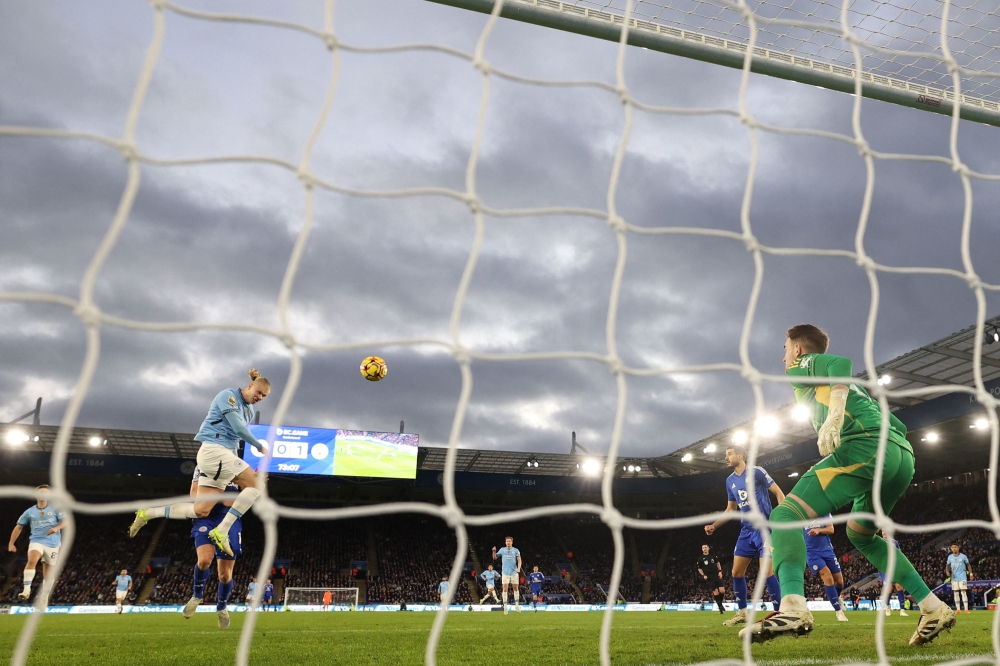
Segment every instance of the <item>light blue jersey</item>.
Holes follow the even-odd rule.
[[[501,571],[503,575],[509,576],[517,573],[517,560],[520,556],[520,552],[517,548],[505,546],[497,550],[497,555],[501,560]]]
[[[132,577],[129,575],[118,575],[115,580],[116,580],[116,592],[127,592],[132,582]]]
[[[487,589],[495,588],[496,579],[500,577],[500,574],[496,571],[487,569],[480,574],[480,577],[485,581]]]
[[[238,448],[241,437],[227,419],[227,414],[235,414],[242,423],[244,427],[253,421],[255,412],[254,407],[244,401],[240,389],[225,389],[218,394],[213,401],[207,415],[194,439],[199,442],[217,444],[235,452]]]
[[[969,561],[967,557],[964,553],[959,553],[958,555],[950,554],[946,560],[950,570],[952,582],[967,582],[968,578],[967,572],[969,567]]]
[[[447,581],[441,581],[439,584],[439,593],[443,595],[444,594],[446,594],[449,588],[449,582]]]
[[[249,597],[253,596],[256,590],[257,584],[256,582],[252,581],[248,584],[248,588],[247,595]]]
[[[64,514],[53,509],[47,505],[45,509],[40,509],[35,505],[26,510],[18,519],[17,524],[24,526],[30,525],[30,537],[29,542],[52,548],[58,548],[61,543],[61,531],[48,535],[48,531],[63,520]]]
[[[727,479],[726,483],[728,500],[736,502],[740,511],[744,513],[750,512],[752,508],[747,490],[747,473],[751,468],[746,467],[743,474],[732,473]],[[772,509],[768,488],[775,482],[761,466],[753,468],[756,498],[760,510],[765,517],[769,517]],[[743,524],[749,524],[745,518]]]
[[[485,582],[487,588],[494,588],[495,586],[496,579],[500,577],[500,574],[496,571],[487,569],[480,574],[480,576]]]

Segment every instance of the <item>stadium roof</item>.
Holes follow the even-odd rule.
[[[968,386],[973,384],[971,357],[976,327],[969,327],[933,343],[907,353],[878,366],[879,375],[891,375],[893,389],[953,384]],[[460,449],[457,453],[457,471],[502,474],[524,474],[550,476],[595,475],[603,466],[606,456],[592,455],[574,444],[569,454]],[[738,431],[749,432],[755,420],[750,419],[664,456],[654,457],[623,457],[618,460],[617,475],[629,478],[647,478],[684,476],[724,469],[724,449]],[[191,434],[77,427],[71,436],[70,453],[102,453],[115,455],[195,458],[198,447]],[[767,455],[815,438],[811,424],[797,421],[792,416],[793,404],[789,403],[771,412],[775,433],[762,440],[761,453]],[[30,450],[52,451],[59,426],[0,424],[0,442]],[[417,467],[422,470],[444,470],[447,450],[443,447],[420,447]],[[984,382],[1000,378],[1000,343],[983,346],[982,363]],[[935,394],[923,398],[892,401],[896,409],[928,402],[945,394]],[[7,437],[12,430],[26,435],[28,440],[13,444]],[[970,426],[964,421],[952,423],[955,436]],[[1000,316],[987,321],[988,332],[1000,326]],[[961,462],[953,453],[940,460],[941,464]]]
[[[899,356],[875,367],[879,377],[889,375],[892,389],[897,390],[939,385],[973,386],[973,349],[977,327],[971,326],[932,343]],[[717,469],[724,466],[723,455],[727,444],[732,442],[738,431],[749,433],[756,419],[749,419],[662,457],[679,465],[684,457],[690,456],[691,473],[701,472],[704,464],[715,464]],[[762,438],[761,451],[767,453],[814,438],[815,433],[809,423],[797,421],[792,414],[794,403],[788,403],[770,412],[777,429],[773,436]],[[984,383],[1000,377],[1000,344],[994,344],[991,333],[1000,329],[1000,316],[985,321],[988,342],[982,348],[981,364]],[[947,394],[943,392],[916,398],[897,398],[889,400],[894,411],[927,402]],[[862,372],[857,377],[866,378],[868,373]],[[706,451],[714,443],[715,451]]]

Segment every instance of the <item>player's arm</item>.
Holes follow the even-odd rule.
[[[812,528],[808,531],[810,536],[828,535],[833,535],[835,530],[833,523],[819,527]]]
[[[699,575],[706,579],[708,578],[700,566],[697,569]]]
[[[846,404],[849,391],[849,387],[843,383],[830,385],[830,393],[827,418],[818,431],[818,446],[820,454],[826,456],[831,455],[840,444],[840,436],[846,412]],[[838,377],[852,377],[852,363],[850,359],[838,356],[822,354],[824,363],[818,363],[815,367],[817,376]]]
[[[17,523],[14,528],[11,535],[8,548],[9,552],[17,552],[16,541],[20,535],[24,527],[19,523]]]
[[[46,535],[51,535],[56,533],[60,531],[65,528],[66,524],[65,518],[62,520],[46,532]]]
[[[492,549],[492,559],[494,560],[498,559],[497,552],[497,548],[494,546]]]
[[[776,499],[778,504],[784,501],[785,495],[781,489],[773,480],[771,484],[768,488],[770,492],[774,495]]]
[[[723,517],[709,525],[705,525],[705,533],[711,536],[717,528],[726,522],[725,518]],[[729,499],[725,513],[735,511],[739,508],[737,502]]]
[[[969,580],[973,580],[973,572],[971,566],[971,562],[966,559],[964,563],[967,572],[967,576]]]
[[[517,566],[516,573],[520,573],[522,568],[522,559],[520,555],[518,555],[517,558]]]
[[[231,411],[225,414],[226,419],[229,424],[237,434],[239,438],[252,445],[260,452],[265,452],[265,447],[249,431],[239,415],[235,411]]]
[[[722,564],[717,561],[717,563],[716,561],[718,577],[721,579],[723,577],[723,573],[721,565]]]

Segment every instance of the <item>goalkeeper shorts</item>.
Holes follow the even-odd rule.
[[[790,493],[803,501],[818,515],[826,515],[852,502],[852,512],[875,513],[873,486],[877,460],[878,437],[861,437],[847,440],[830,455],[819,462],[800,478]],[[883,511],[888,515],[909,486],[914,474],[914,456],[908,443],[903,443],[890,438],[886,443],[884,465],[881,486],[881,498]],[[869,527],[874,528],[874,524],[863,520]]]

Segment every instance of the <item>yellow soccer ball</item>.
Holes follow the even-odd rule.
[[[387,366],[384,360],[377,356],[369,356],[362,361],[360,368],[360,372],[365,379],[371,381],[378,381],[384,378],[387,373]]]

